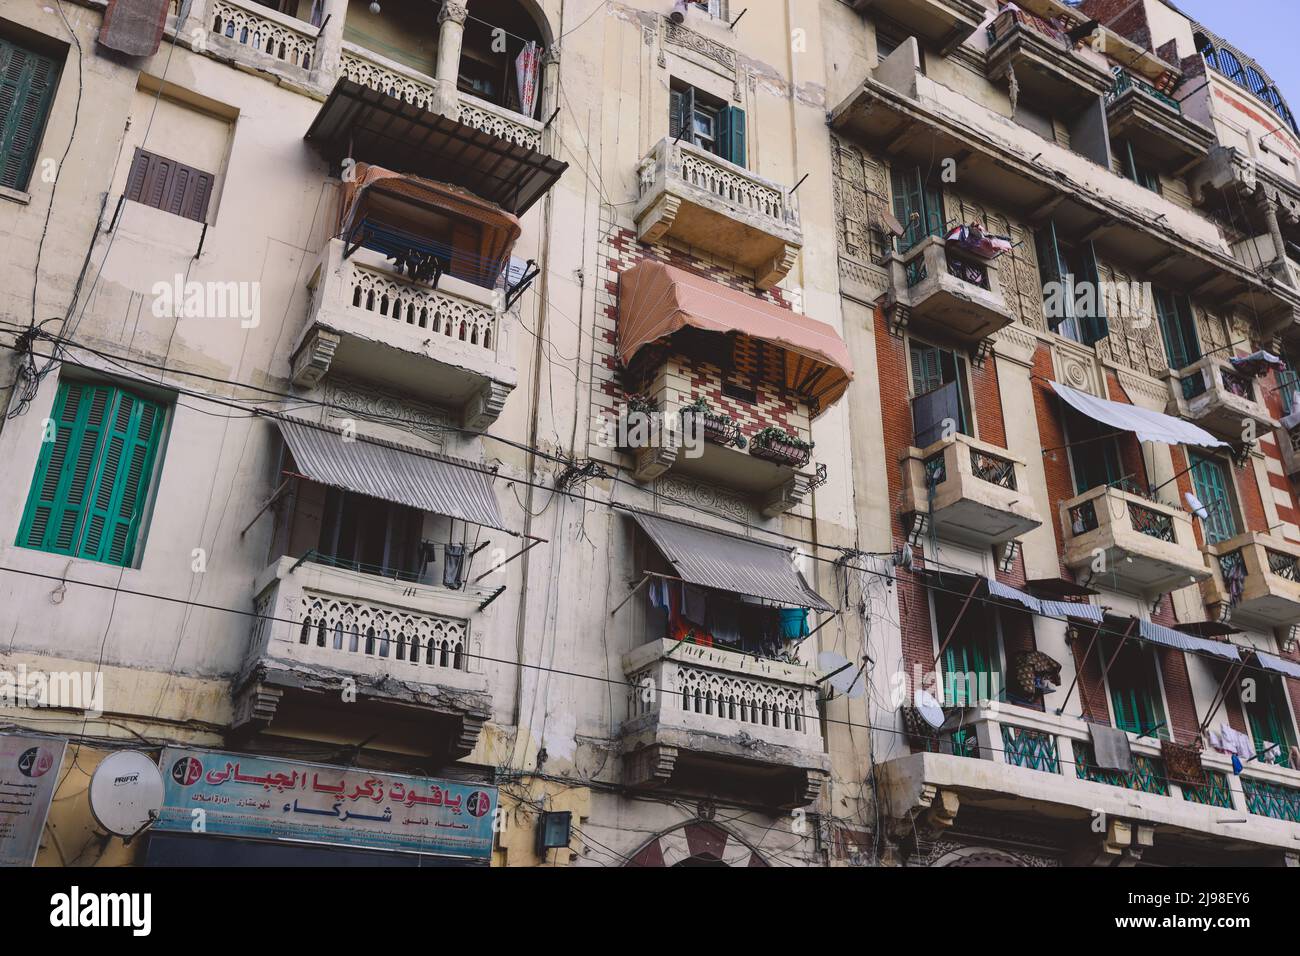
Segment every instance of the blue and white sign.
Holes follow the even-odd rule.
[[[497,793],[496,787],[235,754],[168,747],[164,749],[160,764],[165,783],[164,805],[154,830],[338,845],[482,860],[490,860]]]

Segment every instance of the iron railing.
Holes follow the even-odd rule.
[[[1127,772],[1097,767],[1091,744],[1077,741],[1073,745],[1077,778],[1159,795],[1168,795],[1170,791],[1163,763],[1160,759],[1134,753],[1134,771]]]
[[[990,454],[975,448],[970,448],[972,471],[975,477],[983,481],[1011,490],[1016,490],[1015,471],[1015,466],[1013,462],[995,455]]]
[[[987,267],[960,257],[947,254],[947,270],[949,274],[960,280],[986,290],[989,290],[989,280]]]
[[[1236,606],[1240,601],[1244,590],[1247,573],[1244,556],[1240,549],[1229,553],[1219,555],[1218,560],[1220,571],[1228,596],[1230,606]]]
[[[1248,811],[1254,814],[1300,824],[1300,789],[1246,777],[1242,777],[1242,784]]]
[[[1073,534],[1077,536],[1097,529],[1099,525],[1094,500],[1088,500],[1069,509],[1070,528]]]
[[[1003,724],[1001,728],[1005,760],[1008,764],[1051,773],[1060,773],[1060,765],[1055,736],[1047,732]]]
[[[1236,372],[1228,367],[1220,367],[1220,377],[1224,388],[1230,393],[1254,402],[1254,388],[1251,378]]]
[[[1224,773],[1207,769],[1205,772],[1207,777],[1207,785],[1200,787],[1191,787],[1183,785],[1181,789],[1184,800],[1199,804],[1229,809],[1233,808],[1232,796],[1227,777]]]
[[[1114,72],[1116,79],[1114,86],[1106,95],[1105,102],[1108,107],[1122,95],[1131,89],[1135,89],[1142,93],[1155,99],[1175,111],[1181,114],[1181,104],[1175,99],[1157,89],[1151,84],[1132,76],[1127,72],[1117,68]]]
[[[1129,501],[1127,506],[1131,525],[1134,529],[1145,535],[1172,543],[1176,541],[1172,516]]]
[[[1292,555],[1265,548],[1270,572],[1293,582],[1300,580],[1300,570],[1297,566],[1298,559]]]

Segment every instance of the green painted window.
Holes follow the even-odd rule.
[[[945,221],[942,192],[939,187],[927,178],[919,167],[896,167],[891,170],[891,179],[894,215],[905,231],[897,240],[898,252],[905,252],[928,236],[942,236],[945,231]]]
[[[1129,639],[1123,646],[1107,673],[1114,726],[1129,732],[1154,738],[1170,738],[1162,700],[1159,672],[1154,649]],[[1109,661],[1115,653],[1116,642],[1110,640],[1105,647],[1105,661]]]
[[[61,65],[55,60],[0,37],[0,186],[20,190],[27,188],[57,85]]]
[[[1261,762],[1279,763],[1290,766],[1290,748],[1297,742],[1281,679],[1270,675],[1261,675],[1257,680],[1255,701],[1243,705],[1246,712],[1255,746]],[[1269,748],[1269,744],[1278,744],[1276,748]]]
[[[1279,392],[1282,404],[1284,415],[1290,415],[1300,408],[1300,377],[1288,358],[1286,362],[1286,368],[1278,373]]]
[[[1157,193],[1161,193],[1161,186],[1158,173],[1144,162],[1140,156],[1135,153],[1130,142],[1126,140],[1116,144],[1117,148],[1126,177],[1147,189]]]
[[[1199,360],[1202,356],[1198,333],[1190,303],[1185,295],[1176,295],[1164,289],[1157,288],[1154,292],[1156,310],[1170,368],[1176,370],[1184,369]]]
[[[1003,679],[996,610],[979,601],[972,601],[967,607],[941,658],[945,702],[960,705],[1002,699]],[[933,591],[937,642],[941,647],[965,603],[964,596]]]
[[[1237,534],[1237,524],[1229,490],[1230,480],[1223,462],[1215,458],[1190,452],[1191,475],[1196,495],[1207,510],[1208,516],[1203,523],[1208,542],[1212,544],[1232,538]]]
[[[1101,486],[1118,484],[1124,478],[1116,430],[1067,408],[1064,413],[1069,456],[1077,495]]]
[[[1034,235],[1043,289],[1045,312],[1049,327],[1062,336],[1086,345],[1092,345],[1109,335],[1108,318],[1094,246],[1091,242],[1069,244],[1059,239],[1054,222],[1050,220]]]
[[[127,566],[132,564],[149,494],[165,418],[165,408],[158,403],[113,386],[66,380],[60,384],[46,437],[41,450],[17,540],[19,546]]]
[[[674,80],[670,94],[669,135],[675,139],[679,137],[726,160],[741,166],[746,166],[746,137],[745,112],[691,86]]]
[[[910,359],[914,396],[924,396],[947,385],[955,383],[956,407],[955,419],[957,431],[963,434],[972,435],[972,422],[969,410],[969,392],[965,364],[955,352],[912,340],[909,344]]]

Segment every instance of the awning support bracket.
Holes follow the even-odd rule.
[[[502,585],[497,588],[486,598],[479,604],[477,610],[481,612],[500,596],[506,589],[506,585]]]
[[[534,538],[522,549],[503,561],[499,564],[489,568],[486,572],[474,579],[472,583],[476,584],[489,575],[499,570],[543,542],[546,539]]]
[[[505,309],[509,310],[540,273],[540,269],[536,264],[535,260],[529,259],[526,264],[525,272],[515,284],[507,286],[505,302]]]

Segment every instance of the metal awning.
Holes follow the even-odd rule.
[[[1136,406],[1100,398],[1053,381],[1051,386],[1062,400],[1087,417],[1120,430],[1135,433],[1141,442],[1151,441],[1174,445],[1179,444],[1207,447],[1229,447],[1228,443],[1221,441],[1200,427],[1175,417]]]
[[[833,612],[834,608],[811,588],[795,565],[791,549],[772,546],[694,524],[670,520],[632,509],[624,509],[630,514],[684,581],[695,585],[820,611]]]
[[[273,417],[292,454],[295,465],[305,477],[325,485],[459,519],[482,526],[509,531],[504,525],[492,485],[493,477],[482,465],[371,438],[348,436],[340,429],[280,416]]]
[[[1106,616],[1105,621],[1106,630],[1118,636],[1128,632],[1135,619],[1137,624],[1135,636],[1148,642],[1193,653],[1204,653],[1227,660],[1240,661],[1240,655],[1235,645],[1194,636],[1150,621],[1116,616]]]
[[[1255,655],[1261,667],[1265,670],[1294,678],[1300,679],[1300,662],[1288,660],[1266,652],[1256,650]]]
[[[569,165],[540,152],[341,77],[316,116],[305,137],[335,161],[350,157],[391,169],[460,186],[514,214],[522,215],[552,187]]]
[[[912,572],[928,586],[950,589],[955,597],[962,597],[969,594],[976,599],[990,598],[1000,603],[1017,605],[1021,609],[1042,616],[1054,618],[1069,618],[1100,622],[1103,616],[1101,609],[1090,604],[1040,599],[1028,593],[981,575],[971,573],[925,568]]]

